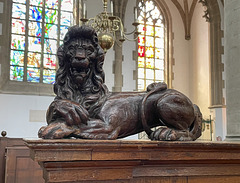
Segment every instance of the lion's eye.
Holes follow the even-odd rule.
[[[68,53],[72,56],[75,54],[75,48],[73,47],[69,47]]]
[[[94,48],[92,47],[88,47],[86,51],[88,55],[90,55],[94,52]]]

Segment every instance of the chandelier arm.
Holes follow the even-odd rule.
[[[124,38],[129,41],[136,41],[138,39],[138,35],[136,38],[131,39],[129,38],[125,35],[124,34]]]

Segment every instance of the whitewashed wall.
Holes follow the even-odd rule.
[[[0,132],[5,131],[7,132],[7,137],[19,137],[24,138],[35,137],[36,139],[39,128],[46,125],[45,114],[47,109],[49,105],[53,100],[54,97],[40,96],[13,95],[5,94],[0,94]]]

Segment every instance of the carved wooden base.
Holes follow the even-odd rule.
[[[24,139],[30,150],[31,157],[40,164],[43,169],[43,174],[45,181],[50,183],[57,182],[100,182],[143,183],[148,182],[155,183],[164,182],[189,183],[216,182],[231,183],[240,181],[240,143],[213,142],[162,142],[140,141],[133,141],[115,140],[111,141],[93,140],[77,140],[73,139],[67,140],[34,140]]]

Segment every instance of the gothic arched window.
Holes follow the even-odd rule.
[[[73,17],[73,0],[13,0],[12,6],[11,39],[10,62],[10,80],[16,81],[51,84],[55,82],[56,60],[56,51],[66,32],[68,27],[72,25]]]
[[[148,0],[139,0],[138,3],[139,14],[138,19],[139,23],[138,30],[141,34],[139,35],[138,42],[138,91],[145,90],[150,83],[157,82],[161,82],[165,80],[164,75],[164,66],[165,60],[164,55],[165,45],[164,20],[161,12],[156,5],[154,1]]]

